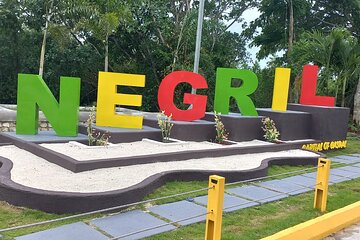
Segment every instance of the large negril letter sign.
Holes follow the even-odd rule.
[[[80,96],[80,78],[60,77],[60,92],[59,103],[54,97],[41,76],[26,74],[19,74],[18,78],[17,121],[16,134],[37,134],[39,107],[43,111],[58,136],[77,136],[78,114]],[[142,128],[143,116],[130,116],[116,113],[116,106],[142,106],[142,96],[138,95],[118,93],[118,87],[121,92],[121,86],[145,87],[145,75],[103,72],[99,72],[96,124],[102,126],[125,128]],[[258,116],[255,105],[249,96],[256,91],[258,84],[258,78],[252,71],[226,68],[218,68],[216,75],[214,110],[223,114],[229,114],[230,97],[235,99],[242,115],[247,116]],[[183,102],[192,106],[186,110],[179,109],[174,103],[174,92],[177,85],[181,83],[189,83],[194,89],[204,89],[208,88],[205,78],[199,74],[187,71],[176,71],[167,75],[160,84],[158,92],[158,102],[160,110],[164,110],[166,115],[172,114],[173,120],[184,121],[191,121],[203,118],[206,110],[207,96],[185,93]],[[303,70],[300,103],[304,105],[335,106],[335,97],[316,96],[316,87],[318,66],[306,65]],[[276,68],[275,74],[272,107],[273,111],[286,111],[290,79],[290,68]],[[234,79],[238,80],[242,83],[236,87],[232,84]]]

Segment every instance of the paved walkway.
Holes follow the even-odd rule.
[[[122,237],[118,239],[139,239],[175,229],[182,226],[198,222],[204,221],[206,217],[206,212],[207,196],[203,196],[192,199],[148,207],[147,211],[135,210],[91,220],[90,223],[78,222],[47,230],[19,237],[15,240],[105,240],[117,237]],[[276,180],[253,183],[250,185],[226,189],[224,207],[224,212],[230,212],[274,201],[305,192],[313,191],[316,179],[316,173],[307,173]],[[342,167],[331,170],[330,180],[330,184],[337,183],[360,177],[360,154],[352,154],[331,158],[333,162],[348,163],[346,164],[356,163],[355,165]],[[338,237],[327,239],[340,239],[344,240],[355,239],[359,239],[359,225],[355,225],[355,230],[345,230],[343,235],[340,231]],[[166,224],[171,221],[173,224]],[[350,233],[351,237],[347,238]]]

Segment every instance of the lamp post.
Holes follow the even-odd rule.
[[[199,0],[200,4],[199,6],[198,17],[197,31],[196,38],[195,56],[194,61],[194,68],[193,72],[198,73],[199,65],[200,54],[201,44],[202,27],[203,23],[204,8],[204,4],[205,0]],[[196,94],[196,89],[192,88],[191,94]]]

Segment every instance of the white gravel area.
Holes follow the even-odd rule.
[[[40,144],[44,147],[54,151],[71,157],[79,161],[121,157],[137,156],[153,154],[159,153],[187,151],[191,150],[212,149],[226,148],[265,145],[272,144],[267,142],[256,140],[229,145],[224,145],[208,142],[194,142],[162,143],[146,139],[145,140],[128,143],[113,144],[108,146],[102,146],[92,147],[74,142],[64,143]]]
[[[252,169],[260,166],[262,160],[271,157],[306,157],[317,156],[317,154],[301,150],[295,150],[254,154],[248,154],[214,158],[207,158],[170,162],[163,162],[112,168],[100,169],[78,173],[74,173],[59,166],[51,163],[13,145],[0,147],[0,156],[10,159],[13,163],[13,168],[11,171],[11,177],[13,181],[26,186],[34,188],[54,191],[90,193],[108,191],[122,189],[139,183],[148,177],[157,173],[173,170],[241,170]]]

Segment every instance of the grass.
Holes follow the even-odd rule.
[[[286,198],[280,201],[270,203],[255,207],[244,209],[224,215],[223,220],[222,239],[237,240],[237,239],[248,240],[259,239],[270,235],[287,228],[319,216],[322,214],[317,210],[313,209],[313,192],[308,193]],[[360,179],[350,181],[330,186],[329,189],[330,194],[328,202],[328,210],[329,212],[359,201],[360,197]],[[203,239],[205,231],[205,223],[200,223],[188,226],[176,230],[151,237],[146,239],[162,240],[169,239]]]
[[[334,157],[332,156],[351,154],[356,153],[360,153],[360,137],[359,135],[355,135],[349,132],[347,140],[348,139],[347,147],[344,149],[339,150],[327,153],[326,155],[329,157]]]
[[[241,210],[225,215],[223,219],[223,239],[257,239],[274,233],[281,230],[321,215],[318,211],[312,208],[313,193],[308,193],[297,196],[287,198],[281,201]],[[17,207],[8,204],[4,202],[0,202],[0,229],[58,218],[66,215],[49,214],[41,211]],[[330,186],[329,193],[328,211],[330,211],[340,208],[357,201],[360,199],[360,179],[358,179]],[[175,181],[166,184],[147,196],[147,200],[171,195],[177,193],[190,191],[207,187],[207,181],[197,181],[185,182]],[[181,228],[174,231],[158,235],[148,239],[204,239],[205,224],[201,223]],[[78,221],[88,221],[94,218],[103,216],[106,214],[99,214],[86,217],[73,219],[41,226],[8,232],[3,234],[5,239],[11,239],[14,237],[35,232]],[[347,148],[329,153],[328,156],[332,156],[356,153],[360,153],[360,143],[359,139],[350,138]],[[271,166],[268,171],[268,175],[272,176],[286,172],[294,171],[313,167],[311,166]],[[206,190],[198,193],[183,196],[154,202],[150,204],[159,204],[176,201],[201,195],[206,195]]]
[[[55,214],[51,214],[36,210],[20,207],[14,206],[0,200],[0,229],[9,228],[17,226],[39,222],[68,216],[71,214],[65,214],[61,215]],[[80,221],[88,221],[96,217],[103,216],[100,214],[95,214],[90,216],[66,220],[62,221],[34,227],[11,231],[5,233],[1,233],[5,240],[12,239],[17,236],[19,236],[51,228],[62,225]]]

